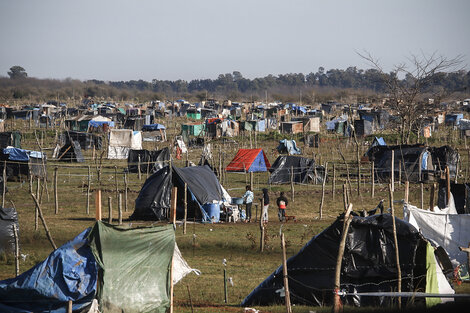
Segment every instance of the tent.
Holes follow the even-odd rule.
[[[74,131],[64,131],[60,136],[59,140],[63,146],[68,145],[73,141],[78,141],[81,149],[84,150],[89,150],[94,148],[97,150],[101,150],[102,146],[102,137],[90,133]]]
[[[6,208],[0,207],[0,253],[7,252],[15,252],[15,240],[14,236],[13,225],[16,225],[17,233],[19,234],[18,214],[15,208]]]
[[[0,148],[6,148],[10,146],[17,148],[21,148],[21,133],[17,131],[12,131],[14,132],[0,132]]]
[[[360,306],[382,306],[388,304],[395,299],[388,297],[371,297],[361,296],[353,293],[370,292],[389,292],[397,288],[397,280],[395,249],[392,230],[392,217],[389,213],[365,217],[353,216],[348,232],[342,264],[340,289],[348,294],[342,299],[345,304]],[[311,239],[298,253],[287,260],[287,265],[291,303],[296,304],[327,306],[332,305],[336,263],[343,226],[342,215],[333,224]],[[402,220],[395,218],[399,247],[400,265],[402,273],[402,291],[407,292],[424,291],[434,293],[454,293],[437,264],[433,249],[430,245],[413,226]],[[284,302],[283,281],[283,269],[282,264],[244,299],[241,306],[268,305]],[[440,298],[434,298],[426,301],[433,302]],[[407,298],[402,298],[405,303]]]
[[[142,150],[142,136],[140,131],[135,131],[128,129],[111,129],[109,136],[108,159],[127,159],[129,154],[129,150],[133,149],[136,150]]]
[[[165,166],[146,180],[135,202],[135,210],[129,219],[150,220],[166,220],[169,216],[171,191],[172,187],[177,187],[178,192],[177,201],[177,218],[180,219],[184,217],[184,185],[186,182],[188,207],[187,217],[192,218],[206,222],[212,222],[213,215],[217,222],[220,215],[220,203],[224,201],[224,191],[213,171],[207,166],[197,166],[180,168]]]
[[[226,172],[264,172],[268,171],[270,167],[270,163],[262,149],[239,149],[236,155],[226,168]]]
[[[130,150],[128,158],[128,171],[132,173],[137,173],[139,169],[139,156],[140,158],[140,173],[154,173],[169,164],[170,156],[170,152],[168,147],[162,149],[157,151],[139,150]]]
[[[10,147],[6,147],[8,148],[0,149],[0,171],[2,171],[6,160],[6,174],[8,179],[15,177],[15,178],[23,175],[27,177],[31,174],[36,177],[44,177],[45,173],[43,165],[47,162],[46,155],[41,153],[37,151],[33,151]]]
[[[84,162],[84,158],[81,150],[81,146],[79,142],[74,140],[73,141],[66,144],[61,148],[60,149],[57,154],[57,158],[59,161],[74,162],[82,163]]]
[[[284,140],[280,140],[279,143],[278,147],[276,148],[279,153],[286,153],[290,155],[299,154],[301,154],[301,149],[297,147],[295,140],[291,140],[283,139]]]
[[[439,147],[432,147],[430,148],[432,159],[433,164],[436,170],[444,173],[445,167],[449,167],[450,178],[454,180],[456,173],[457,169],[457,165],[460,157],[458,152],[450,146],[447,145]]]
[[[466,214],[470,213],[470,184],[467,183],[457,184],[451,181],[450,184],[450,189],[456,210],[458,214]],[[438,188],[438,199],[437,204],[439,209],[445,209],[447,206],[447,184],[446,180],[440,179]]]
[[[165,312],[169,305],[170,286],[169,271],[173,260],[174,284],[192,270],[182,258],[175,243],[174,231],[171,225],[133,228],[118,227],[97,221],[94,226],[85,230],[76,237],[50,254],[47,259],[15,278],[0,281],[0,312],[40,312],[65,313],[68,300],[73,300],[73,311],[84,310],[88,311],[89,307],[96,306],[91,312],[127,312]]]
[[[294,183],[304,184],[313,181],[320,184],[323,180],[324,172],[324,167],[316,165],[313,159],[306,158],[299,156],[289,156],[283,155],[278,157],[269,170],[271,174],[268,181],[269,184],[283,184],[290,183],[292,178]],[[293,176],[291,179],[292,173],[293,168]]]

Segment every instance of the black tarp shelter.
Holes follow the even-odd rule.
[[[102,146],[102,137],[91,133],[74,131],[65,131],[61,133],[59,140],[60,139],[62,146],[69,145],[73,141],[77,141],[79,144],[81,149],[86,151],[87,150],[93,149],[93,146],[97,150],[101,150]]]
[[[324,167],[315,165],[315,160],[299,156],[282,155],[278,157],[269,170],[271,174],[268,180],[268,184],[285,184],[290,183],[292,178],[294,183],[304,184],[311,182],[321,183],[323,181],[324,171]],[[293,172],[293,178],[292,175],[292,170]]]
[[[450,190],[452,194],[454,201],[455,206],[457,213],[462,214],[466,214],[470,213],[470,185],[466,183],[457,184],[451,181],[450,186]],[[437,205],[441,209],[447,208],[447,183],[445,179],[439,180],[438,201]]]
[[[17,148],[21,148],[21,133],[17,131],[12,131],[14,132],[0,132],[0,149],[6,148],[10,146]]]
[[[15,208],[4,208],[0,207],[0,253],[5,252],[14,252],[15,248],[15,241],[14,234],[13,225],[16,225],[17,235],[19,235],[19,228],[18,217],[17,212]]]
[[[163,220],[169,217],[171,190],[173,186],[178,187],[177,204],[177,218],[183,218],[184,214],[184,184],[187,183],[188,218],[199,220],[204,219],[204,211],[202,206],[207,203],[218,202],[223,200],[223,192],[220,184],[212,170],[207,166],[197,166],[181,168],[172,167],[166,166],[161,169],[149,177],[145,182],[135,202],[135,210],[129,219],[140,220]]]
[[[168,147],[162,149],[157,151],[141,150],[130,150],[128,158],[128,171],[132,173],[137,173],[139,169],[139,156],[140,158],[140,173],[154,173],[156,172],[165,166],[169,165],[170,157],[170,152]]]

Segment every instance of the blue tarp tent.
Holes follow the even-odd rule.
[[[149,131],[164,130],[166,129],[164,125],[160,124],[149,124],[147,125],[143,125],[142,130],[143,131]]]
[[[73,310],[79,310],[90,304],[95,295],[96,289],[98,268],[92,252],[87,243],[88,229],[49,255],[47,259],[15,278],[0,281],[0,311],[16,313],[31,312],[40,312],[65,313],[65,303],[72,299],[73,303]]]

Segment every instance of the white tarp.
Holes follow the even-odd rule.
[[[142,133],[139,131],[135,131],[128,129],[113,129],[110,133],[109,138],[108,155],[108,159],[127,159],[129,154],[130,149],[137,150],[142,150]]]
[[[435,212],[419,209],[416,207],[405,203],[404,210],[404,219],[417,228],[421,232],[424,237],[432,242],[437,246],[443,247],[449,255],[454,267],[461,265],[466,265],[467,261],[467,253],[460,251],[458,247],[468,247],[470,240],[470,214],[448,214],[444,212]]]

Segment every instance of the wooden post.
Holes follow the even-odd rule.
[[[390,204],[392,219],[393,235],[394,239],[395,251],[396,259],[397,273],[398,285],[397,292],[400,293],[401,291],[401,284],[402,280],[401,275],[401,269],[399,261],[399,253],[397,236],[396,229],[395,217],[393,201],[393,191],[390,183],[389,186]],[[401,297],[398,297],[398,308],[401,309]]]
[[[291,184],[291,199],[293,203],[295,201],[295,197],[294,182],[294,169],[292,165],[291,167],[291,178],[290,176]]]
[[[398,180],[398,184],[399,186],[401,185],[402,175],[402,162],[400,159],[399,166]],[[421,165],[421,162],[420,163]]]
[[[460,154],[457,154],[457,156],[458,160],[457,158],[456,170],[454,183],[457,184],[458,182],[459,167],[460,163]]]
[[[122,225],[122,195],[120,192],[118,195],[118,224],[121,225]]]
[[[73,304],[72,300],[69,300],[67,303],[67,313],[72,313],[73,311]]]
[[[341,304],[339,294],[340,283],[341,279],[341,269],[345,246],[347,235],[350,223],[352,219],[351,213],[352,209],[352,204],[349,204],[344,216],[343,225],[343,229],[340,242],[335,270],[334,294],[333,308],[333,312],[336,313],[340,312]]]
[[[391,153],[391,174],[390,179],[391,177],[391,181],[392,193],[394,190],[394,185],[395,181],[394,174],[394,150],[392,150]]]
[[[407,181],[409,180],[405,181],[405,191],[404,200],[406,204],[409,203],[409,181]]]
[[[258,205],[259,204],[255,203],[255,222],[257,222],[258,216]]]
[[[335,163],[333,163],[333,173],[332,190],[332,199],[334,202],[335,197],[336,185],[336,170]]]
[[[173,224],[175,228],[176,226],[176,216],[177,198],[177,187],[173,187],[172,189],[171,198],[171,221]]]
[[[101,194],[101,190],[99,189],[95,191],[95,220],[97,221],[101,221],[102,217],[102,211]]]
[[[281,236],[282,255],[283,257],[283,278],[285,293],[285,297],[286,313],[292,313],[291,305],[290,300],[290,296],[288,283],[288,279],[287,260],[286,255],[285,240],[284,233],[282,233]]]
[[[421,199],[420,198],[421,202],[421,209],[425,210],[424,209],[424,184],[422,183],[420,183]]]
[[[19,243],[17,231],[16,223],[13,223],[13,231],[15,246],[15,276],[18,276],[19,274]]]
[[[192,301],[192,299],[190,290],[190,286],[188,284],[187,286],[188,295],[189,299],[191,308],[191,313],[194,313],[194,309]]]
[[[58,249],[57,248],[49,231],[41,209],[38,201],[34,194],[31,194],[32,199],[33,197],[33,201],[34,201],[38,211],[39,217],[41,220],[43,224],[46,234],[46,235],[50,242],[54,250]]]
[[[228,296],[227,281],[226,268],[223,269],[224,283],[224,303],[228,304]]]
[[[183,234],[186,234],[187,226],[187,183],[184,183],[184,213],[183,230]]]
[[[108,223],[111,224],[112,224],[112,198],[110,195],[108,198]]]
[[[250,172],[250,185],[252,192],[254,189],[253,190],[254,185],[254,173],[252,172]]]
[[[141,174],[141,158],[139,154],[138,157],[138,177],[140,181],[142,179]]]
[[[124,199],[125,203],[124,204],[124,209],[126,213],[128,210],[128,184],[127,173],[124,173],[124,180],[125,186]]]
[[[348,207],[347,193],[346,184],[343,184],[343,200],[344,210],[346,211]]]
[[[57,215],[59,212],[58,195],[58,186],[57,179],[58,173],[58,169],[57,165],[54,169],[54,190],[55,208],[55,214]]]
[[[264,250],[264,242],[265,232],[265,228],[263,220],[264,216],[264,198],[262,198],[261,201],[261,205],[259,225],[261,234],[260,239],[260,252],[263,252]]]
[[[447,197],[447,201],[446,205],[449,206],[450,204],[451,191],[450,184],[450,173],[449,168],[447,165],[445,169],[446,175],[446,187],[447,192],[446,193]]]
[[[89,215],[90,201],[91,180],[90,173],[90,166],[88,166],[88,178],[87,195],[87,199],[86,214]]]
[[[6,186],[7,182],[6,169],[6,161],[4,161],[3,172],[3,182],[2,199],[2,208],[5,208],[5,202]]]
[[[322,219],[322,212],[324,200],[325,192],[325,186],[327,177],[327,173],[328,169],[327,170],[328,162],[325,163],[324,171],[324,175],[322,185],[322,193],[319,210],[319,219]]]
[[[169,313],[173,313],[174,311],[174,294],[173,296],[174,291],[173,274],[174,258],[172,258],[170,270],[170,304]],[[177,188],[175,187],[173,187],[173,190]],[[176,192],[175,190],[175,194],[176,196]]]
[[[35,231],[39,231],[38,230],[39,214],[37,206],[35,208]],[[37,181],[36,192],[36,196],[37,200],[39,198],[40,190],[40,181],[38,177]]]
[[[117,174],[117,166],[114,166],[115,183],[116,198],[118,201],[119,193],[118,179]]]
[[[436,185],[434,182],[431,186],[430,196],[430,200],[429,209],[432,211],[434,211],[434,203],[435,193]]]
[[[375,163],[373,160],[371,163],[371,198],[374,198],[375,194],[375,171],[374,166],[375,168]]]

